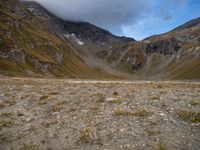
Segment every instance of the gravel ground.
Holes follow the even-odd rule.
[[[127,81],[86,81],[43,79],[13,78],[1,79],[0,81],[0,149],[4,150],[11,149],[22,149],[29,150],[42,149],[71,150],[76,149],[85,150],[116,150],[120,149],[125,150],[185,150],[199,150],[200,146],[200,82],[176,82],[168,81],[164,82],[144,81],[137,81],[133,82]]]

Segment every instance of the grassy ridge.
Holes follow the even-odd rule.
[[[45,76],[47,75],[59,77],[69,77],[92,78],[115,78],[115,77],[106,73],[99,69],[89,67],[80,57],[75,54],[74,50],[69,43],[53,33],[43,19],[33,15],[26,7],[16,0],[9,0],[7,1],[2,1],[0,5],[0,40],[1,38],[0,47],[1,56],[0,59],[0,73],[3,74],[13,76],[25,76],[29,75],[40,76]],[[32,23],[34,19],[34,24]]]

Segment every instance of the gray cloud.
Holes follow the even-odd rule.
[[[185,8],[186,4],[187,6],[188,0],[164,0],[161,6],[160,12],[159,15],[164,16],[163,19],[166,20],[171,20],[174,12],[172,11],[176,10],[173,8],[176,8],[177,11],[177,9],[181,9]]]
[[[61,19],[73,21],[85,21],[107,29],[115,33],[120,33],[123,25],[132,24],[136,22],[142,17],[144,13],[150,11],[151,6],[150,8],[151,1],[156,1],[154,0],[34,0],[36,1],[42,5],[47,9],[57,16],[61,18]]]
[[[168,16],[164,16],[163,19],[163,20],[168,21],[172,19],[172,16],[170,15],[166,15]]]

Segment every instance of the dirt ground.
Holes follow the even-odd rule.
[[[0,150],[18,149],[27,150],[47,150],[97,150],[156,150],[200,150],[200,82],[175,82],[169,81],[165,82],[143,81],[94,81],[42,79],[29,79],[11,78],[4,79],[0,79]]]

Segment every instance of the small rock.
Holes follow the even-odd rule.
[[[59,115],[59,112],[53,112],[52,115]]]
[[[115,101],[117,99],[115,98],[109,98],[105,100],[109,102],[111,101]]]
[[[27,120],[25,121],[30,122],[34,119],[30,117],[30,118],[25,119]]]
[[[164,113],[160,113],[160,116],[164,117],[166,115]]]

